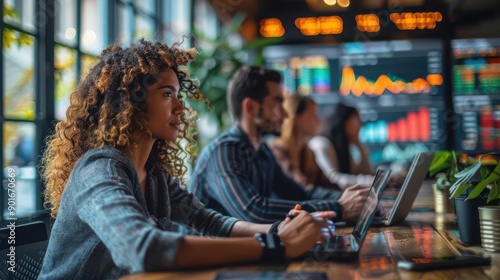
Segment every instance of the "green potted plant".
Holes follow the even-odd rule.
[[[204,94],[210,102],[208,109],[204,102],[194,102],[190,103],[192,108],[199,113],[198,117],[212,120],[210,128],[212,131],[211,135],[199,135],[201,139],[197,139],[202,147],[206,144],[222,131],[227,129],[232,123],[226,100],[226,89],[229,81],[233,74],[244,64],[262,65],[264,61],[262,53],[263,48],[267,46],[276,44],[280,42],[281,38],[257,38],[250,42],[238,42],[235,38],[240,30],[246,17],[244,13],[238,13],[231,19],[230,23],[222,27],[216,38],[207,38],[200,30],[196,29],[194,31],[195,44],[200,52],[196,60],[190,64],[190,70],[191,76],[199,81],[200,92]],[[200,134],[203,134],[204,129],[199,129]]]
[[[483,155],[469,161],[469,166],[463,170],[455,174],[456,181],[450,188],[451,195],[457,199],[466,195],[464,203],[475,201],[480,201],[475,209],[475,204],[471,203],[474,207],[473,209],[468,209],[467,212],[471,217],[467,217],[472,220],[479,219],[480,227],[474,226],[477,235],[478,228],[480,229],[480,238],[478,238],[484,248],[490,251],[500,251],[500,244],[496,241],[500,239],[500,210],[498,202],[500,197],[500,159],[491,155]],[[486,193],[487,195],[486,204],[484,204]],[[457,213],[457,223],[459,218]]]
[[[452,151],[437,151],[435,155],[434,159],[429,169],[430,176],[436,178],[437,182],[436,187],[448,185],[450,197],[454,199],[455,205],[455,212],[457,216],[457,223],[459,228],[460,238],[463,242],[471,244],[480,244],[481,240],[481,236],[479,228],[479,212],[478,208],[487,205],[498,205],[498,198],[500,198],[500,162],[496,156],[490,154],[473,157],[463,153]],[[438,173],[446,174],[438,180]]]
[[[500,198],[500,161],[495,157],[489,154],[482,155],[475,158],[467,157],[463,157],[464,166],[467,167],[454,175],[456,180],[450,188],[450,194],[455,198],[469,191],[468,194],[467,199],[473,199],[482,194],[484,190],[489,190],[489,194],[487,198],[488,203]]]
[[[437,180],[433,187],[435,203],[435,209],[436,213],[440,213],[453,212],[453,204],[453,200],[449,199],[451,186],[457,179],[453,176],[462,169],[462,164],[458,160],[462,155],[462,153],[444,150],[442,151],[437,151],[429,168],[429,175]]]

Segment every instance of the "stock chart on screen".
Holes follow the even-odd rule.
[[[443,66],[443,46],[441,40],[394,40],[390,41],[344,43],[332,46],[318,45],[285,45],[268,47],[263,51],[267,66],[279,71],[284,76],[284,84],[288,92],[309,95],[315,99],[320,105],[322,115],[326,114],[335,103],[342,102],[357,107],[364,124],[360,132],[360,140],[370,148],[373,162],[401,160],[406,154],[410,159],[416,152],[441,149],[446,147],[446,138],[443,112],[445,112]]]
[[[443,66],[443,46],[440,40],[397,40],[396,41],[360,42],[342,44],[339,59],[339,86],[338,93],[344,102],[356,106],[360,112],[364,125],[360,132],[360,140],[370,147],[372,154],[372,161],[395,161],[406,153],[410,156],[419,151],[437,150],[446,147],[446,134],[443,114],[445,110]]]
[[[468,39],[452,40],[452,81],[454,110],[457,116],[457,124],[455,144],[455,149],[471,153],[482,153],[500,150],[500,39],[489,39]]]

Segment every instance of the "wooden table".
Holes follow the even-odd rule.
[[[412,211],[404,222],[390,227],[371,228],[362,247],[358,261],[350,262],[341,262],[306,260],[279,266],[251,265],[227,266],[209,269],[178,272],[146,273],[134,274],[119,278],[123,280],[132,280],[145,279],[149,280],[170,279],[214,279],[218,271],[237,270],[279,270],[291,272],[306,272],[325,271],[330,279],[472,279],[476,280],[485,279],[500,279],[500,254],[487,253],[481,246],[468,246],[460,242],[457,231],[455,214],[437,214],[431,211],[434,207],[432,189],[428,182],[422,186]],[[413,272],[397,269],[397,261],[402,259],[421,256],[426,257],[453,256],[465,253],[492,256],[492,265],[475,267],[437,270],[425,272]],[[338,228],[337,233],[342,234],[349,234],[353,228]],[[390,199],[382,202],[386,207],[392,203]],[[389,195],[395,190],[386,190]]]

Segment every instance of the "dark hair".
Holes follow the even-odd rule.
[[[313,103],[311,104],[316,104],[314,100],[310,97],[296,94],[291,96],[291,99],[297,99],[298,101],[298,102],[294,115],[301,115],[307,108],[308,104]]]
[[[241,118],[242,107],[242,103],[245,98],[250,98],[260,102],[269,94],[266,84],[269,81],[279,83],[281,83],[281,76],[279,72],[266,68],[254,66],[243,66],[233,75],[228,85],[227,92],[227,101],[230,111],[235,119],[238,120]]]
[[[344,128],[346,122],[353,114],[358,113],[357,109],[338,102],[335,106],[333,111],[327,115],[320,126],[320,134],[329,139],[335,149],[337,155],[339,166],[339,172],[344,173],[350,173],[350,154],[348,137]]]

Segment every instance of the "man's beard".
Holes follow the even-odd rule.
[[[262,107],[260,107],[258,113],[258,115],[254,122],[256,127],[257,135],[261,136],[262,137],[268,135],[280,136],[281,132],[281,126],[280,126],[273,124],[272,120],[269,118],[264,117],[264,113],[262,109]]]

